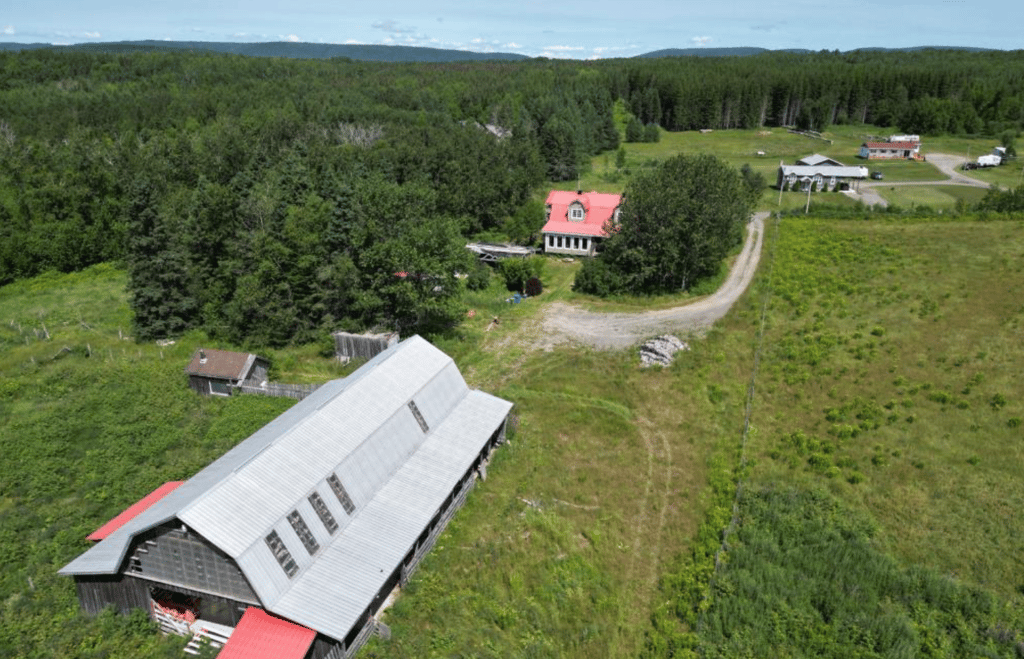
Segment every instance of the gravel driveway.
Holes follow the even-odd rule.
[[[750,284],[758,266],[763,239],[766,212],[757,212],[748,224],[746,241],[725,282],[714,294],[687,305],[670,309],[656,310],[633,314],[623,313],[600,313],[587,311],[577,306],[559,302],[553,303],[545,308],[540,335],[537,339],[538,347],[546,349],[562,343],[577,343],[600,349],[618,349],[630,347],[647,338],[666,333],[688,334],[697,333],[707,329],[726,314],[733,304]]]

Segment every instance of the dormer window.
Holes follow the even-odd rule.
[[[572,221],[583,221],[585,214],[584,210],[580,205],[575,205],[570,208],[569,213],[569,219]]]

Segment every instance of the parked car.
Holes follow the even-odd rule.
[[[875,171],[871,173],[870,177],[875,180],[881,180],[885,177],[881,171]]]

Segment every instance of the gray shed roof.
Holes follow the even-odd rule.
[[[452,359],[417,335],[379,354],[349,377],[323,386],[59,571],[63,574],[90,575],[117,573],[135,534],[177,518],[237,561],[265,609],[338,639],[344,638],[415,541],[511,409],[512,403],[468,388]],[[286,575],[263,539],[275,530],[299,568],[291,579]],[[321,548],[311,557],[286,517],[297,510]],[[308,499],[315,490],[340,526],[336,532],[329,534]],[[336,473],[356,508],[349,516],[325,479]],[[425,432],[410,406],[411,400],[422,418]]]
[[[824,165],[835,166],[844,166],[843,163],[823,155],[815,153],[815,154],[801,158],[796,163],[797,165],[814,166]]]
[[[805,165],[782,165],[780,168],[783,176],[795,175],[799,177],[821,175],[822,177],[853,178],[867,178],[868,174],[868,168],[861,166],[844,166],[840,167],[827,165],[803,166]]]

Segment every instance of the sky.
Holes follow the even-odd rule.
[[[229,42],[289,41],[315,43],[404,45],[573,59],[627,57],[668,48],[712,48],[749,46],[774,49],[848,50],[865,47],[964,46],[1014,50],[1024,48],[1024,2],[1017,0],[862,0],[832,3],[804,0],[776,3],[753,0],[708,1],[598,0],[483,0],[428,3],[417,0],[381,0],[357,3],[321,0],[144,0],[26,0],[5,2],[0,12],[0,42],[67,44],[146,40]]]

